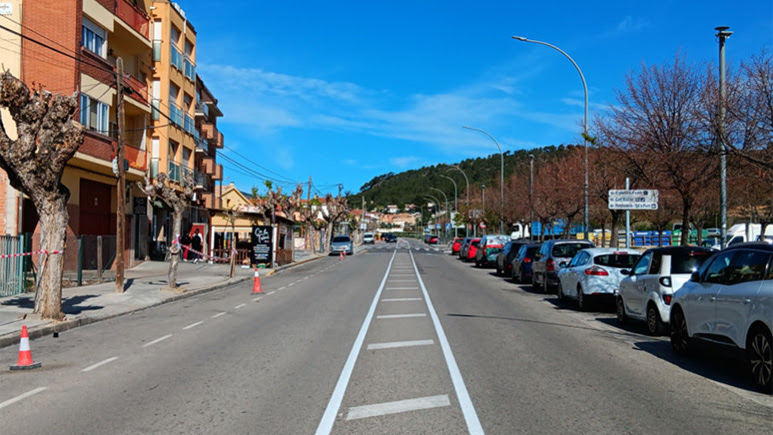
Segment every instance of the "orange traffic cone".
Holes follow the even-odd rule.
[[[344,251],[340,251],[339,256],[339,260],[343,260],[344,259],[345,253]]]
[[[258,268],[255,268],[254,278],[253,289],[252,294],[258,293],[263,293],[261,283],[260,281],[259,270]]]
[[[26,325],[22,327],[20,343],[18,360],[16,365],[9,368],[12,370],[26,370],[33,369],[43,366],[40,362],[34,364],[32,357],[29,342],[27,327]]]

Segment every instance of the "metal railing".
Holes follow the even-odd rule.
[[[20,257],[0,258],[0,297],[16,295],[21,294],[25,292],[26,274],[26,268],[30,260],[29,256]],[[25,247],[24,236],[8,236],[4,235],[0,237],[0,255],[7,255],[24,253]]]
[[[184,65],[183,56],[179,49],[175,46],[174,42],[170,44],[171,50],[171,64],[179,70],[184,72]]]
[[[170,180],[178,182],[178,183],[181,182],[181,169],[180,165],[177,164],[172,162],[169,162],[168,167],[168,175]]]
[[[184,73],[187,78],[192,81],[195,81],[196,73],[196,69],[195,64],[187,57],[189,56],[185,56],[184,65]]]

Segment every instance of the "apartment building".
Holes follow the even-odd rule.
[[[143,179],[147,166],[148,126],[151,110],[146,79],[152,66],[149,9],[144,0],[28,0],[20,2],[21,14],[21,79],[30,86],[55,94],[78,95],[80,106],[78,119],[87,129],[83,144],[69,162],[61,181],[70,190],[68,239],[83,235],[115,235],[117,201],[125,201],[127,213],[125,259],[143,258],[142,233],[147,231],[142,218],[132,213],[136,197],[142,203],[142,195],[135,182]],[[116,192],[115,158],[117,149],[116,104],[116,61],[123,58],[125,69],[125,166],[128,187],[126,192]],[[34,233],[37,226],[37,216],[30,200],[25,200],[21,208],[21,228],[23,233]]]
[[[183,189],[188,180],[193,180],[195,192],[191,206],[183,218],[183,232],[198,229],[205,237],[205,250],[209,250],[211,210],[219,207],[214,190],[216,180],[222,180],[222,166],[215,163],[216,150],[223,147],[223,135],[216,129],[217,120],[222,114],[217,106],[217,101],[196,73],[196,32],[181,6],[167,0],[155,0],[150,8],[152,25],[153,69],[151,76],[152,102],[152,155],[150,165],[150,174],[153,178],[160,172],[166,172],[171,183],[178,189]],[[171,211],[160,204],[155,204],[151,209],[152,238],[157,246],[168,245],[176,235],[169,234],[172,222]]]
[[[0,3],[0,43],[0,64],[15,76],[20,78],[21,68],[21,18],[21,12],[22,0],[15,0]],[[0,168],[0,234],[18,236],[20,231],[18,216],[18,208],[22,200],[21,194],[11,186],[4,171]],[[3,109],[0,115],[7,134],[12,138],[16,139],[16,130],[15,125],[8,111]]]

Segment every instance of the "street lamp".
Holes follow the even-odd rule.
[[[468,224],[467,220],[469,219],[469,195],[470,191],[469,186],[469,180],[465,172],[461,169],[459,165],[454,164],[449,167],[457,170],[461,172],[465,179],[466,183],[466,200],[467,212],[468,214],[465,220],[465,237],[469,237],[468,230]]]
[[[721,26],[715,28],[719,42],[719,73],[720,95],[720,106],[719,110],[720,118],[720,132],[719,136],[720,150],[720,210],[721,228],[720,241],[722,250],[726,247],[727,225],[727,186],[726,182],[727,178],[727,144],[725,143],[724,130],[726,107],[725,64],[725,41],[733,32],[729,31],[727,26]]]
[[[499,150],[501,159],[500,184],[500,234],[504,234],[503,223],[503,211],[504,195],[503,191],[504,171],[504,158],[500,144],[497,141],[492,135],[485,131],[480,129],[467,126],[463,126],[463,128],[480,132],[488,136],[496,145]]]
[[[530,160],[530,189],[529,194],[530,216],[529,228],[530,236],[530,241],[534,241],[533,232],[534,228],[533,227],[533,189],[534,185],[533,176],[533,168],[534,160],[535,156],[533,154],[529,154],[528,156]]]
[[[429,188],[439,192],[443,195],[443,196],[445,200],[445,209],[446,213],[449,217],[449,223],[450,221],[450,215],[448,212],[448,198],[446,194],[440,189],[433,187]],[[444,227],[444,232],[447,237],[447,227]]]
[[[453,183],[454,187],[454,212],[458,214],[458,200],[457,189],[457,185],[455,181],[453,178],[440,174],[440,176],[449,180]],[[457,237],[457,227],[454,223],[454,237]]]
[[[427,198],[432,200],[433,204],[435,204],[435,212],[438,213],[436,212],[440,209],[439,205],[443,203],[440,200],[433,196],[425,193],[425,199],[427,199]],[[438,230],[438,237],[439,235],[439,228]],[[434,216],[435,215],[431,216],[434,217]]]
[[[530,39],[520,36],[513,36],[511,38],[519,41],[539,44],[547,46],[556,50],[565,56],[574,66],[578,72],[582,81],[584,93],[584,130],[583,134],[585,155],[584,160],[584,220],[583,224],[584,228],[584,238],[588,241],[589,217],[589,174],[588,151],[588,94],[587,85],[583,73],[575,61],[565,52],[559,48],[551,44],[544,42]]]
[[[485,189],[486,187],[483,183],[481,186],[482,195],[481,206],[481,222],[483,222],[485,217]]]

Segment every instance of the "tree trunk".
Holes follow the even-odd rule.
[[[611,223],[611,247],[620,248],[619,243],[619,228],[618,230],[619,222],[619,213],[618,213],[610,209],[611,218],[612,222]]]
[[[681,236],[680,245],[685,246],[689,245],[689,232],[690,234],[689,225],[689,221],[690,203],[687,199],[683,199],[683,209],[682,228],[682,232]]]
[[[183,209],[175,206],[173,214],[173,229],[172,234],[174,238],[174,241],[170,250],[170,265],[168,275],[168,287],[173,290],[177,290],[176,275],[181,253],[182,251],[178,242],[181,234]]]
[[[64,262],[64,254],[48,254],[44,253],[40,255],[38,284],[36,289],[34,314],[38,315],[42,318],[60,320],[64,319],[64,314],[61,309],[62,297],[61,286]],[[66,206],[67,195],[57,195],[51,194],[42,199],[36,206],[40,217],[40,250],[50,252],[65,250],[66,233],[68,218]]]
[[[334,226],[336,222],[332,221],[327,223],[324,242],[325,252],[330,252],[330,243],[332,239],[332,235]]]

